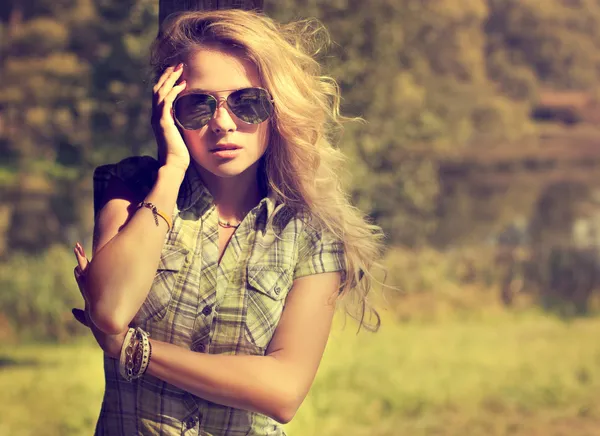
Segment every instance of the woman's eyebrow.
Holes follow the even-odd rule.
[[[197,88],[186,88],[186,93],[206,93],[208,94],[216,92],[217,91],[210,91],[205,89]]]

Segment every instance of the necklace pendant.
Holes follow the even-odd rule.
[[[219,227],[220,226],[224,228],[238,228],[239,226],[239,224],[235,225],[233,225],[228,222],[224,222],[219,219],[218,220]]]

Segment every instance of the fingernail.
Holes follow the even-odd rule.
[[[178,71],[183,67],[183,63],[179,63],[174,70],[174,71]]]

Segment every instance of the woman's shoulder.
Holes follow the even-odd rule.
[[[294,213],[290,211],[283,211],[280,215],[275,217],[273,221],[273,226],[281,241],[295,241],[294,245],[300,257],[317,253],[327,250],[333,252],[343,252],[344,243],[342,239],[328,228],[325,224],[314,215],[309,212]]]
[[[130,191],[140,196],[144,196],[151,190],[154,185],[160,164],[156,159],[150,156],[132,156],[115,163],[105,164],[97,167],[94,171],[93,177],[94,199],[94,209],[96,213],[106,201],[106,194],[108,189],[111,184],[117,182],[122,184],[127,187]]]
[[[294,278],[315,274],[327,272],[345,271],[345,249],[343,240],[324,224],[313,216],[309,215],[305,215],[295,218],[296,225],[297,247],[297,262],[294,273]]]
[[[125,181],[134,178],[141,178],[148,175],[149,173],[157,171],[159,167],[159,161],[150,156],[130,156],[116,163],[105,164],[97,167],[94,172],[94,180],[99,179],[117,177]]]
[[[331,240],[337,239],[327,226],[314,214],[309,211],[295,211],[291,208],[286,206],[285,203],[277,206],[273,214],[272,223],[274,229],[277,234],[289,236],[290,234],[294,234],[296,240],[314,243],[315,241],[324,239]]]

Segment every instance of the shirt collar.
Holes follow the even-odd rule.
[[[178,209],[182,212],[193,210],[199,216],[205,215],[203,214],[213,206],[213,198],[203,182],[196,166],[192,163],[188,168],[178,194],[177,203]],[[259,202],[257,206],[253,208],[251,212],[256,216],[256,225],[266,232],[266,226],[269,217],[271,217],[276,208],[276,201],[274,196],[271,192]]]
[[[211,207],[213,203],[213,197],[205,186],[195,165],[193,163],[189,165],[178,193],[177,203],[179,210],[183,212],[193,208],[194,208],[200,217],[205,213],[207,209]]]

